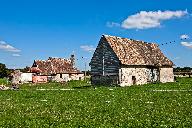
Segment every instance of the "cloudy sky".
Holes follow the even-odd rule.
[[[78,68],[83,69],[85,62],[89,63],[90,59],[97,44],[102,34],[124,37],[149,42],[155,42],[159,44],[164,54],[168,56],[177,66],[192,66],[192,0],[186,0],[128,0],[80,0],[36,0],[0,0],[0,62],[5,64],[10,68],[18,68],[32,65],[34,59],[41,59],[45,60],[49,57],[57,57],[68,58],[70,54],[75,53],[77,61],[76,62]]]

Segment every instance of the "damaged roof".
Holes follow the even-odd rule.
[[[47,60],[35,60],[33,65],[31,69],[31,72],[38,72],[42,74],[40,75],[45,75],[60,74],[64,74],[77,73],[81,73],[77,68],[73,67],[73,65],[71,61],[72,60],[60,58],[55,58],[49,57],[49,59]]]
[[[100,39],[102,40],[103,39],[108,42],[111,47],[119,59],[121,63],[121,64],[128,65],[141,65],[160,66],[172,66],[174,65],[172,61],[170,60],[162,53],[157,44],[153,43],[147,43],[142,41],[134,40],[126,38],[116,37],[117,36],[102,35],[104,36]]]

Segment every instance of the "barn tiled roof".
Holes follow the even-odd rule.
[[[103,38],[108,42],[115,53],[119,59],[121,63],[121,64],[128,65],[141,65],[160,66],[172,66],[174,65],[172,61],[171,61],[162,53],[157,44],[153,43],[148,43],[141,41],[134,40],[130,39],[113,36],[105,35],[104,34],[102,38]]]
[[[51,57],[47,60],[35,60],[33,65],[31,69],[31,72],[35,71],[39,71],[37,72],[42,74],[40,75],[47,75],[58,74],[73,73],[80,73],[80,71],[76,68],[74,68],[70,60],[61,58],[51,58]]]

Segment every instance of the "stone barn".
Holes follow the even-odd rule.
[[[70,59],[56,58],[49,57],[49,59],[47,60],[35,60],[30,70],[32,70],[29,72],[35,73],[34,79],[35,83],[40,82],[54,81],[59,82],[66,82],[72,80],[83,80],[84,78],[84,74],[78,70],[78,69],[74,67],[74,56],[72,55]],[[47,77],[46,79],[44,78]]]
[[[90,63],[91,69],[91,78],[92,84],[118,85],[123,86],[139,85],[144,84],[156,82],[160,82],[164,83],[169,82],[174,82],[173,66],[173,62],[170,60],[162,53],[157,44],[153,43],[148,43],[141,41],[124,38],[106,35],[103,35],[100,40],[98,45],[94,53]]]

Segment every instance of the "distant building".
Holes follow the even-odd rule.
[[[192,75],[192,72],[190,71],[188,72],[174,72],[174,76],[177,77],[189,77],[189,79]]]
[[[21,83],[31,83],[32,81],[32,79],[33,73],[32,73],[26,72],[28,73],[21,73]]]
[[[21,76],[22,72],[19,71],[21,70],[15,70],[11,73],[10,77],[12,77],[10,79],[12,84],[15,85],[21,84]]]
[[[169,82],[174,82],[173,67],[173,62],[171,61],[162,53],[157,44],[153,43],[148,43],[141,41],[118,37],[113,36],[103,35],[101,38],[92,58],[90,63],[91,69],[91,79],[93,84],[117,84],[121,86],[126,86],[137,85],[155,82],[160,82],[164,83]]]
[[[30,72],[37,74],[35,75],[37,76],[33,76],[33,82],[37,83],[40,82],[54,81],[59,82],[66,82],[72,80],[83,80],[84,78],[84,74],[78,70],[78,69],[74,67],[74,55],[72,55],[70,59],[56,58],[49,57],[48,60],[35,60],[30,70]]]
[[[32,77],[33,73],[26,72],[24,73],[19,70],[14,70],[9,77],[10,80],[12,84],[16,85],[26,83],[31,83],[32,81]]]

